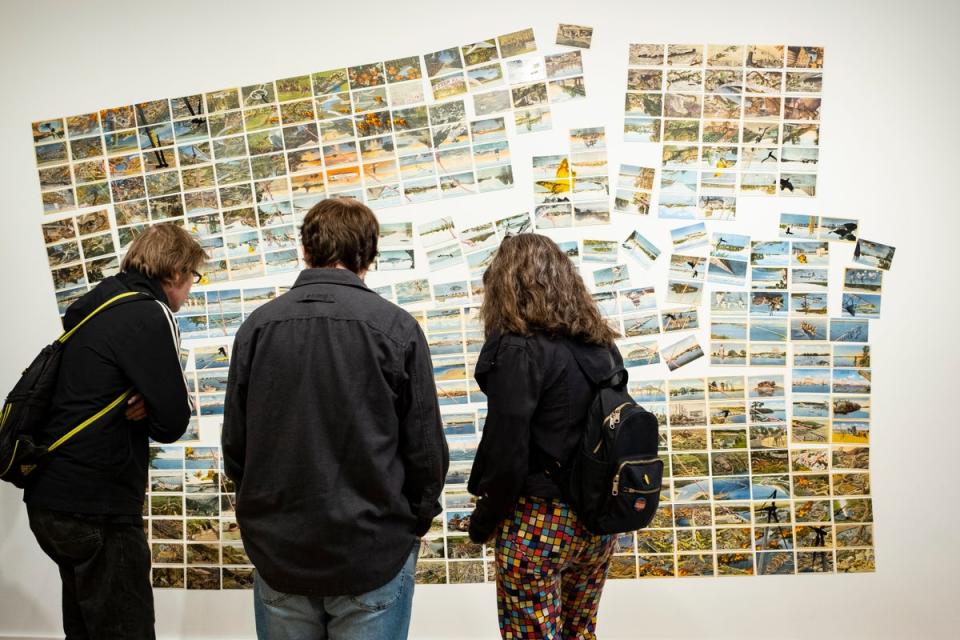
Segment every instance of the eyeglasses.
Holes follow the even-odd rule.
[[[191,272],[193,276],[193,284],[197,284],[201,283],[205,275],[196,271],[191,271]]]

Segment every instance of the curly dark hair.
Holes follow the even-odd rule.
[[[505,238],[483,277],[484,297],[480,314],[487,336],[494,332],[511,333],[527,336],[537,333],[575,338],[594,344],[612,346],[619,335],[602,317],[596,304],[570,259],[550,238],[537,234],[526,233]]]
[[[366,271],[373,262],[378,252],[379,224],[375,214],[365,205],[357,200],[344,198],[331,198],[322,201],[313,206],[307,214],[301,228],[301,238],[307,265],[312,268],[332,267],[338,263],[356,274]]]

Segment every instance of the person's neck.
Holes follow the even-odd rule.
[[[321,268],[337,269],[342,270],[349,271],[356,274],[361,281],[365,283],[365,276],[367,272],[366,270],[362,271],[359,273],[352,272],[352,271],[340,262],[335,263],[324,267],[318,267]]]

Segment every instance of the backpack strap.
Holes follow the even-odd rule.
[[[621,366],[617,366],[608,348],[606,354],[611,365],[612,373],[607,377],[602,379],[596,386],[603,388],[623,389],[627,383],[628,373],[625,368]],[[564,339],[563,344],[567,351],[572,355],[578,366],[592,386],[593,384],[592,379],[576,350],[570,347]]]
[[[613,406],[608,407],[604,397],[607,395],[602,392],[606,389],[612,389],[618,391],[625,390],[628,379],[628,372],[623,366],[618,367],[608,349],[606,353],[611,365],[612,373],[607,377],[602,379],[598,384],[594,384],[591,376],[577,353],[576,349],[571,348],[564,339],[563,345],[572,356],[583,374],[591,386],[597,389],[597,393],[600,399],[604,415],[608,415],[613,410]]]
[[[600,400],[604,415],[608,415],[616,407],[610,406],[609,408],[603,391],[607,389],[622,390],[626,384],[628,373],[624,368],[617,366],[609,350],[607,350],[607,355],[611,365],[612,373],[597,384],[594,383],[592,378],[586,367],[578,356],[577,351],[569,345],[566,338],[562,338],[558,341],[571,355],[591,388],[595,390],[596,395]],[[541,468],[546,476],[556,482],[564,491],[564,484],[571,467],[570,460],[564,461],[559,460],[549,455],[531,441],[531,449],[534,461],[534,466]],[[578,454],[576,448],[570,456],[574,457]]]
[[[108,405],[89,418],[85,420],[58,439],[47,448],[47,454],[58,448],[81,431],[107,414],[129,397],[132,393],[134,389],[130,388],[125,391]]]
[[[88,418],[59,438],[46,449],[46,453],[52,452],[89,426],[113,410],[127,399],[133,392],[133,388],[129,388],[95,414]],[[153,299],[145,293],[137,291],[128,291],[112,297],[97,307],[71,329],[63,333],[58,339],[61,344],[65,343],[74,333],[95,316],[101,312],[125,299],[141,296],[145,299]]]

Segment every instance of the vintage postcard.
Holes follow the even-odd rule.
[[[699,322],[698,310],[695,308],[673,310],[669,311],[661,311],[661,323],[663,332],[669,332],[698,329],[700,327]]]
[[[703,64],[703,59],[704,48],[702,45],[690,44],[670,44],[667,48],[666,61],[669,66],[696,67]]]
[[[500,51],[501,58],[507,58],[533,52],[537,49],[534,33],[532,27],[522,30],[498,36],[497,41]]]
[[[869,338],[869,320],[865,319],[837,319],[835,318],[830,320],[830,334],[829,338],[831,342],[868,342]]]
[[[751,270],[751,289],[758,290],[785,290],[788,286],[788,269],[784,267],[753,267]]]
[[[710,364],[720,366],[743,366],[747,364],[747,343],[743,342],[718,342],[710,341]]]
[[[660,66],[664,65],[665,46],[661,44],[629,44],[628,64],[639,66]]]
[[[509,89],[502,89],[473,95],[474,109],[476,116],[482,116],[507,111],[512,108],[511,95]]]
[[[656,364],[660,362],[658,341],[629,341],[620,344],[620,348],[624,361],[624,366],[629,367],[635,367]]]
[[[556,44],[586,49],[590,49],[593,32],[593,27],[581,26],[561,23],[558,26],[556,37]]]
[[[427,251],[428,263],[431,271],[436,271],[463,264],[463,255],[459,244],[450,244]]]
[[[751,343],[749,351],[749,364],[752,366],[785,366],[787,363],[786,343]]]
[[[466,71],[467,82],[471,91],[478,89],[495,86],[503,83],[503,74],[501,66],[499,62],[473,68]]]
[[[666,303],[689,305],[699,305],[702,297],[703,289],[703,284],[699,282],[692,282],[668,280]]]
[[[710,254],[712,257],[745,260],[749,257],[751,245],[749,236],[726,233],[714,233],[710,242],[711,249]]]
[[[855,262],[871,267],[887,270],[891,268],[894,255],[896,249],[894,247],[862,239],[858,239],[853,254]]]
[[[703,352],[695,336],[689,336],[661,350],[661,356],[671,371],[675,370],[703,356]]]
[[[583,65],[581,51],[568,52],[548,55],[544,57],[544,64],[547,79],[553,80],[573,76],[583,76]]]
[[[675,250],[686,249],[708,245],[708,238],[705,226],[703,222],[676,228],[670,231],[673,244]]]
[[[721,316],[745,316],[748,309],[749,299],[747,292],[713,291],[710,300],[710,307],[712,315]]]
[[[629,282],[630,277],[627,265],[617,265],[612,267],[598,270],[593,272],[594,285],[597,290],[612,290],[620,287]]]
[[[740,45],[729,45],[711,44],[707,46],[706,63],[708,67],[743,67],[745,60],[745,48]]]
[[[584,262],[595,262],[616,263],[618,260],[618,246],[616,241],[585,239],[582,242],[582,250],[581,255]]]
[[[528,56],[526,57],[507,61],[506,65],[508,76],[509,84],[514,85],[547,80],[546,69],[543,57],[539,56]]]
[[[615,194],[614,203],[614,208],[617,212],[639,215],[648,215],[650,209],[651,193],[644,191],[637,191],[617,190]]]
[[[690,280],[704,282],[706,275],[706,258],[676,254],[671,255],[668,273],[669,279]]]
[[[463,73],[459,71],[447,75],[431,78],[431,87],[434,99],[438,101],[468,92],[468,87]]]
[[[651,310],[657,307],[655,291],[654,286],[649,286],[633,289],[622,290],[618,292],[621,307],[625,313]]]
[[[633,314],[624,315],[623,319],[624,335],[630,337],[660,334],[659,314],[655,312],[647,312],[649,313]]]
[[[586,89],[583,76],[577,76],[556,80],[550,80],[547,87],[548,95],[548,99],[550,103],[559,103],[584,98],[586,97]]]
[[[880,293],[882,288],[882,281],[883,271],[875,269],[846,268],[844,279],[844,291],[853,292]]]
[[[466,45],[460,47],[462,58],[466,66],[470,67],[486,63],[495,60],[499,57],[495,39],[491,38],[483,41]]]
[[[792,268],[790,274],[790,282],[792,289],[796,292],[826,292],[829,287],[829,270],[825,268]]]
[[[453,71],[459,70],[463,68],[463,63],[459,48],[454,47],[427,54],[423,56],[426,67],[427,77],[432,78]]]
[[[707,281],[712,283],[734,285],[745,285],[749,263],[745,260],[739,260],[723,258],[711,257],[709,261]]]
[[[514,113],[515,126],[518,133],[533,133],[552,129],[552,116],[549,107],[538,107],[530,109],[519,110]]]
[[[881,295],[868,293],[853,293],[845,292],[842,296],[841,306],[842,312],[842,316],[847,317],[870,318],[875,319],[880,317],[881,299]]]
[[[660,141],[661,137],[660,133],[662,124],[660,118],[636,117],[624,117],[624,141],[629,142],[656,142]]]

